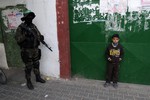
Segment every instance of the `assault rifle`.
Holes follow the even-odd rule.
[[[22,25],[20,25],[22,29],[23,29],[27,32],[31,33],[32,34],[36,37],[38,36],[34,34],[36,33]],[[53,50],[52,51],[51,47],[49,47],[47,43],[43,40],[40,39],[39,41],[44,45],[52,52]]]

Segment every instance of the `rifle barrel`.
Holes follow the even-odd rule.
[[[50,51],[52,51],[51,47],[48,46],[45,42],[46,41],[41,41],[41,43],[45,45]]]

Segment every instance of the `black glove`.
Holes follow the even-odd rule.
[[[40,41],[44,41],[44,36],[42,35],[40,35]]]

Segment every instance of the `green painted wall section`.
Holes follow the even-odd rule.
[[[115,18],[119,19],[116,25],[118,25],[119,26],[114,26],[114,25],[110,23],[113,22],[109,19],[111,15],[105,13],[105,17],[103,13],[99,13],[95,8],[95,11],[93,10],[95,14],[94,16],[91,15],[92,9],[91,11],[86,8],[86,10],[82,8],[76,9],[78,5],[87,5],[91,4],[95,4],[99,5],[99,0],[84,0],[87,2],[80,2],[80,0],[69,0],[69,6],[70,26],[70,38],[71,44],[70,42],[71,50],[71,63],[72,77],[77,77],[88,78],[92,79],[105,80],[106,67],[105,50],[107,46],[111,41],[110,37],[111,39],[112,34],[117,33],[120,35],[121,39],[120,43],[123,45],[125,53],[123,61],[121,63],[119,75],[119,81],[124,82],[130,83],[145,84],[150,84],[150,68],[150,34],[149,19],[147,19],[147,15],[149,15],[150,13],[149,11],[136,12],[131,12],[127,11],[124,16],[118,13],[113,14],[113,16],[118,16],[113,18]],[[146,23],[148,25],[146,25],[142,23]],[[132,17],[132,20],[129,19]]]
[[[9,20],[7,19],[3,19],[7,17],[3,15],[2,12],[8,10],[6,11],[12,10],[10,11],[15,11],[17,9],[21,14],[25,8],[26,10],[25,5],[17,5],[15,6],[9,6],[0,10],[1,14],[0,18],[1,20],[0,27],[1,25],[0,36],[0,41],[2,41],[4,43],[6,52],[7,62],[9,67],[24,67],[24,65],[21,59],[20,53],[20,49],[15,40],[15,37],[14,39],[16,29],[14,28],[15,29],[11,29],[4,23]]]

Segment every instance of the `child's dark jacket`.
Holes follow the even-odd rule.
[[[115,48],[111,43],[107,48],[106,50],[106,54],[107,60],[111,63],[118,63],[122,60],[124,52],[123,49],[124,48],[120,45],[122,44],[118,44]],[[112,60],[109,60],[110,59]]]

